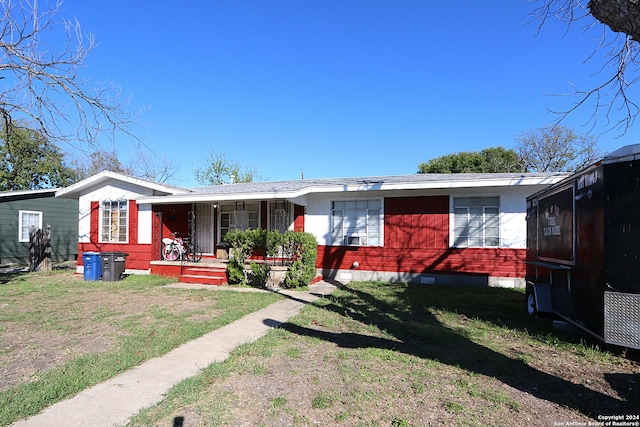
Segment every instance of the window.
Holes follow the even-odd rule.
[[[356,201],[336,201],[332,202],[332,217],[331,229],[332,241],[334,245],[356,246],[381,246],[381,200],[358,200]]]
[[[276,201],[269,204],[269,230],[277,230],[284,234],[288,230],[291,222],[290,217],[290,203],[286,201]]]
[[[116,201],[104,201],[102,204],[101,213],[102,217],[101,222],[100,242],[127,243],[128,204],[126,200],[118,200]]]
[[[500,218],[499,197],[465,197],[461,198],[454,198],[453,204],[454,216],[454,246],[459,247],[498,247],[500,240]]]
[[[220,206],[220,240],[224,242],[224,237],[228,231],[236,229],[244,230],[251,229],[255,229],[259,227],[259,203],[253,203],[237,202],[234,204]]]
[[[29,237],[31,228],[39,229],[42,228],[42,212],[36,211],[27,211],[19,210],[19,227],[18,234],[19,242],[29,242]]]

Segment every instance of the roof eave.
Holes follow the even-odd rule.
[[[59,190],[56,187],[51,189],[47,189],[27,190],[14,190],[10,191],[0,192],[0,198],[17,196],[30,195],[34,195],[50,193],[55,193]]]
[[[75,198],[80,196],[83,190],[102,184],[111,180],[115,180],[135,185],[170,194],[183,194],[190,193],[191,190],[182,188],[169,186],[159,183],[138,178],[109,171],[104,171],[59,190],[55,194],[56,197],[64,197]]]
[[[542,185],[549,185],[565,177],[566,174],[559,173],[550,175],[524,175],[507,178],[501,177],[493,178],[489,175],[481,178],[477,177],[467,179],[444,181],[439,180],[435,181],[388,183],[373,183],[353,185],[312,185],[298,190],[286,191],[223,193],[202,193],[178,194],[166,196],[152,196],[142,197],[137,200],[137,204],[152,204],[161,203],[165,204],[192,203],[211,201],[268,200],[273,199],[294,199],[311,194],[356,192],[365,191],[423,190],[465,188],[492,187],[533,186]]]

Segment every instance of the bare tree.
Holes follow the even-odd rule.
[[[84,179],[104,171],[108,171],[115,172],[127,175],[135,175],[134,167],[133,164],[123,165],[119,159],[118,154],[114,151],[106,151],[101,150],[90,153],[86,158],[73,160],[73,164],[79,179]]]
[[[600,157],[596,141],[592,136],[584,134],[579,135],[569,128],[561,125],[556,125],[522,133],[517,137],[518,143],[516,150],[529,172],[572,172],[580,169],[596,161]]]
[[[80,73],[86,57],[95,48],[94,37],[84,35],[78,21],[65,19],[61,15],[62,0],[58,0],[41,8],[38,0],[0,0],[0,117],[5,123],[5,129],[11,129],[10,123],[24,123],[42,133],[47,139],[67,142],[77,147],[93,148],[99,134],[105,130],[113,132],[121,131],[133,137],[130,126],[135,123],[135,117],[125,109],[125,104],[121,100],[121,90],[113,84],[95,85]]]
[[[103,171],[110,171],[138,177],[158,182],[165,182],[174,177],[178,170],[178,168],[170,158],[162,157],[156,155],[148,150],[138,150],[134,157],[123,163],[116,151],[110,151],[98,150],[86,155],[82,153],[71,160],[71,163],[78,179],[84,179]]]
[[[578,98],[573,107],[564,111],[556,111],[560,116],[558,123],[570,114],[591,101],[595,107],[590,119],[594,127],[600,117],[604,117],[607,125],[619,130],[624,134],[633,124],[640,111],[639,105],[628,96],[630,87],[637,83],[640,78],[638,58],[640,35],[640,2],[635,0],[554,0],[536,0],[542,3],[531,15],[540,20],[540,28],[549,19],[555,18],[570,25],[577,22],[582,22],[584,28],[590,28],[599,23],[603,24],[603,34],[589,59],[602,52],[605,61],[600,70],[600,75],[605,76],[593,88],[583,89],[573,86],[573,94]],[[609,27],[615,34],[608,34],[605,26]]]
[[[163,183],[173,178],[177,172],[179,168],[173,161],[172,159],[165,156],[159,156],[152,152],[139,151],[136,161],[134,170],[137,175],[143,178],[154,181]]]

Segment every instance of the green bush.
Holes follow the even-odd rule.
[[[251,285],[256,286],[265,286],[267,282],[271,268],[268,264],[264,263],[251,262],[250,266],[252,274],[251,279]]]
[[[230,258],[227,265],[229,282],[235,284],[246,284],[245,265],[246,261],[252,253],[257,252],[261,254],[265,260],[267,256],[275,257],[281,248],[283,253],[291,259],[285,278],[284,287],[291,288],[309,285],[316,274],[317,242],[314,236],[309,233],[289,231],[284,234],[277,231],[258,229],[244,231],[240,230],[229,231],[225,236],[225,241],[231,245]],[[265,285],[271,267],[265,263],[251,263],[252,278],[251,282],[255,285]]]
[[[266,233],[265,239],[265,251],[267,256],[274,257],[278,254],[279,250],[282,246],[283,242],[283,234],[277,230],[271,230]]]
[[[252,236],[250,233],[237,229],[229,231],[225,236],[224,240],[231,245],[230,258],[235,259],[241,264],[244,265],[245,261],[251,254],[254,248]]]
[[[291,256],[292,260],[285,277],[285,287],[290,288],[309,285],[316,275],[317,246],[317,242],[314,236],[310,233],[302,232],[288,231],[283,238],[283,244],[287,253]]]
[[[231,257],[227,264],[227,272],[228,280],[230,284],[235,284],[246,285],[246,278],[244,270],[244,262],[240,262],[237,258]]]
[[[245,231],[248,241],[251,242],[252,247],[251,252],[255,252],[266,260],[267,256],[273,257],[278,254],[278,251],[282,244],[282,234],[277,230],[255,229]]]

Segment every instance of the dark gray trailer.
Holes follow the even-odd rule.
[[[640,143],[623,147],[590,166],[527,198],[526,302],[529,314],[546,313],[554,315],[588,332],[606,343],[640,349]]]

